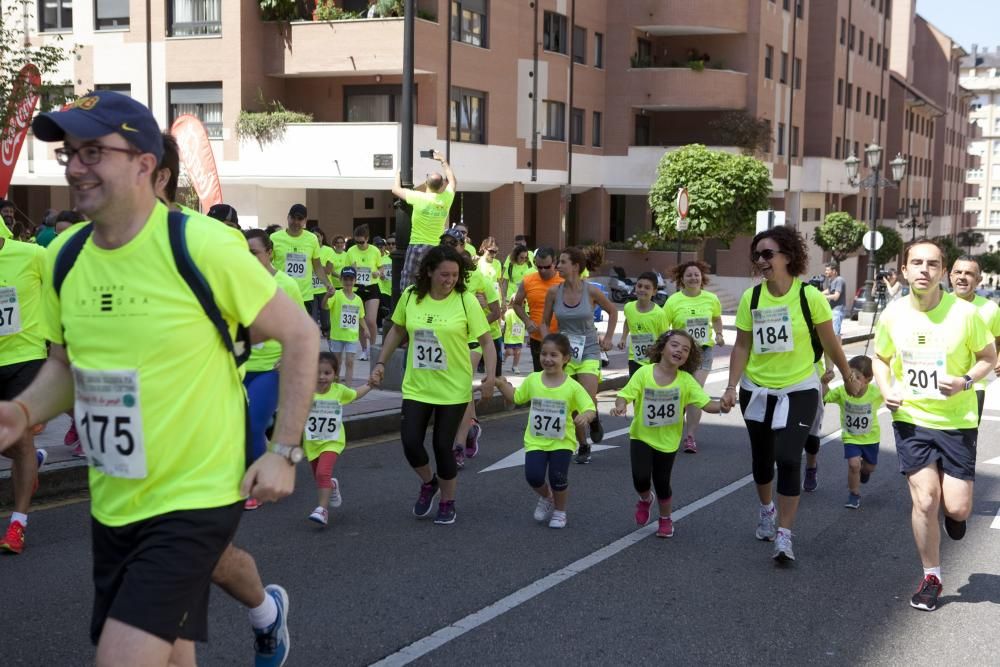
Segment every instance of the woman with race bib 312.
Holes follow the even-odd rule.
[[[773,558],[780,562],[793,560],[792,531],[801,491],[801,461],[804,447],[820,402],[820,383],[814,368],[815,361],[824,350],[840,371],[849,392],[857,394],[861,391],[860,382],[853,375],[832,325],[832,314],[829,303],[816,288],[802,283],[798,276],[805,271],[808,260],[807,246],[802,236],[792,228],[780,226],[758,233],[753,240],[751,258],[755,270],[763,276],[763,282],[743,293],[737,312],[737,334],[729,365],[729,383],[722,398],[723,408],[734,407],[738,397],[751,444],[752,470],[760,503],[756,532],[757,539],[775,541]],[[775,463],[777,467],[777,509],[772,501]],[[817,353],[813,346],[811,330],[823,348]]]

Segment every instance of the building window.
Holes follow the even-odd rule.
[[[453,88],[450,103],[451,139],[460,142],[486,144],[485,132],[486,122],[485,118],[487,105],[486,93],[469,89]]]
[[[602,33],[594,33],[594,43],[595,47],[594,54],[594,67],[601,70],[604,66],[603,57],[603,47],[604,37]]]
[[[572,144],[577,145],[584,145],[584,109],[572,108],[570,118],[570,136]]]
[[[72,4],[72,0],[39,0],[38,6],[39,28],[39,32],[52,31],[71,30],[73,26]]]
[[[551,140],[564,141],[566,137],[565,132],[565,104],[561,102],[551,101],[545,101],[546,121],[546,129],[543,138]]]
[[[882,48],[879,44],[876,48],[875,57],[876,65],[881,67],[882,53]]]
[[[804,17],[804,4],[805,0],[796,0],[795,6],[795,10],[796,18],[801,19]]]
[[[95,30],[103,30],[128,28],[130,24],[128,0],[95,0]]]
[[[991,226],[1000,225],[1000,211],[991,210],[989,217],[989,222]]]
[[[802,60],[796,57],[793,62],[793,67],[792,74],[793,84],[795,89],[801,89],[801,78]]]
[[[652,41],[642,38],[637,38],[636,44],[637,48],[635,58],[634,67],[652,67]]]
[[[543,33],[543,46],[544,50],[565,54],[568,54],[568,38],[567,19],[564,15],[553,12],[546,11],[544,14]]]
[[[483,48],[487,47],[487,34],[488,0],[452,0],[452,21],[451,25],[452,39]]]
[[[344,117],[347,122],[400,122],[402,95],[402,85],[374,85],[372,86],[344,86]],[[416,99],[414,99],[414,108],[416,108]]]
[[[201,121],[209,137],[218,139],[222,139],[223,119],[223,90],[221,82],[201,83],[169,84],[170,125],[181,115],[186,114],[192,114]]]
[[[1000,187],[991,187],[991,201],[995,202],[1000,201]]]
[[[840,29],[839,44],[844,45],[846,41],[847,23],[846,18],[840,17]]]
[[[855,111],[860,113],[861,109],[862,95],[862,91],[860,87],[856,91],[855,99],[856,105]]]
[[[873,62],[874,40],[870,36],[868,44],[868,58],[869,62]]]
[[[764,69],[764,75],[765,79],[772,79],[772,77],[774,50],[772,46],[766,44],[765,48]]]
[[[790,155],[792,157],[797,157],[799,153],[798,146],[799,148],[799,128],[793,125],[791,128],[791,133],[790,140],[791,138]]]
[[[215,35],[221,34],[221,0],[172,0],[170,7],[170,36],[182,36]]]
[[[849,27],[848,48],[851,50],[853,50],[855,42],[855,27],[852,23]]]
[[[784,144],[785,134],[785,124],[778,122],[777,143],[777,155],[781,156],[785,154],[785,148]]]
[[[95,91],[113,91],[131,97],[131,85],[127,83],[123,84],[95,84]]]
[[[834,159],[841,159],[841,138],[837,137],[835,140],[835,144]]]
[[[837,84],[837,93],[836,97],[838,106],[843,104],[844,84],[843,79],[838,79]]]
[[[870,116],[871,110],[871,91],[865,93],[865,114]]]
[[[592,118],[592,144],[594,147],[598,147],[602,146],[602,113],[594,110]]]
[[[886,101],[884,97],[880,100],[880,120],[885,121],[886,113]]]
[[[864,54],[865,38],[865,34],[863,30],[861,30],[860,33],[859,45],[858,46],[859,50],[858,53],[863,56]]]
[[[886,70],[888,66],[889,56],[889,52],[887,47],[883,47],[882,68],[884,70]]]
[[[781,53],[780,69],[780,73],[779,82],[785,84],[788,80],[788,55],[785,51]]]
[[[790,7],[790,0],[782,0],[783,10],[788,11],[789,11]]]
[[[634,145],[639,146],[647,146],[651,145],[651,117],[643,114],[634,116],[635,120],[635,141]]]
[[[580,64],[586,64],[586,29],[579,26],[574,26],[573,33],[573,43],[572,47],[573,53],[573,62]]]
[[[855,141],[853,145],[854,151],[853,155],[857,156],[860,156],[859,147],[859,142]]]
[[[853,84],[847,82],[846,97],[846,105],[849,109],[852,105],[853,93]]]

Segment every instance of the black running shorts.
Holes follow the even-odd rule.
[[[932,429],[904,422],[894,421],[893,425],[900,472],[904,474],[910,474],[935,463],[939,470],[956,479],[974,481],[975,475],[977,429],[956,429],[946,430]]]
[[[37,359],[4,366],[0,366],[0,400],[7,401],[14,399],[24,391],[32,382],[44,363],[46,359]]]

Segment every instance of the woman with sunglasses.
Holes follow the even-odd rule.
[[[604,250],[602,246],[592,245],[585,250],[577,247],[566,248],[560,253],[557,268],[564,282],[548,289],[541,321],[541,335],[543,339],[550,333],[549,324],[554,315],[561,333],[569,339],[572,357],[566,367],[566,373],[576,379],[586,390],[595,404],[601,369],[601,351],[610,351],[617,322],[617,308],[599,288],[583,280],[581,273],[586,270],[595,270],[603,264]],[[591,454],[584,427],[576,428],[579,447],[576,458],[578,464],[590,464]],[[607,333],[599,337],[594,320],[594,302],[609,314]],[[589,423],[590,439],[595,444],[603,440],[604,431],[598,416]]]
[[[801,457],[820,402],[820,383],[813,366],[816,356],[812,343],[811,330],[815,330],[823,349],[841,372],[849,392],[855,394],[861,390],[847,363],[842,347],[833,330],[830,304],[819,291],[797,278],[806,270],[808,259],[807,246],[802,236],[790,227],[780,226],[758,233],[751,243],[753,269],[763,277],[762,284],[744,291],[738,308],[736,323],[737,333],[729,364],[729,382],[721,401],[725,409],[734,406],[738,396],[751,444],[752,470],[760,503],[756,533],[757,539],[775,542],[773,557],[778,562],[793,561],[792,531],[801,490]],[[772,499],[775,463],[777,467],[777,509]],[[807,307],[811,322],[807,322],[803,306]]]
[[[498,246],[494,237],[486,237],[480,245],[479,257],[476,268],[487,280],[493,283],[495,288],[499,291],[499,285],[502,269],[502,262],[497,258]],[[501,294],[501,298],[505,301],[505,295]]]
[[[699,368],[692,374],[703,388],[712,367],[714,346],[724,346],[721,302],[715,294],[704,289],[709,282],[708,273],[711,267],[703,261],[689,261],[681,264],[673,270],[673,278],[678,290],[668,300],[664,306],[669,328],[685,330],[700,348],[701,352]],[[689,406],[685,416],[686,435],[683,440],[685,453],[697,454],[697,446],[695,436],[700,422],[702,410]]]

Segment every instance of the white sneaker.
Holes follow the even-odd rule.
[[[534,519],[539,522],[543,522],[549,520],[553,513],[554,509],[554,500],[551,498],[542,498],[540,497],[534,511]]]
[[[357,359],[360,361],[365,361],[369,360],[368,350],[364,348],[358,355]]]
[[[775,525],[776,509],[767,511],[762,505],[759,510],[759,517],[756,532],[756,537],[758,540],[771,541],[775,539],[776,530]]]
[[[332,487],[329,502],[329,506],[335,508],[341,507],[342,503],[342,497],[338,480],[336,478],[332,478]]]
[[[320,507],[316,507],[308,518],[312,521],[325,526],[328,524],[328,512],[326,508]]]
[[[786,562],[795,560],[792,544],[792,532],[783,530],[776,533],[775,544],[773,559],[779,562]]]
[[[548,524],[549,528],[560,529],[565,527],[567,523],[567,517],[565,511],[554,510]]]

